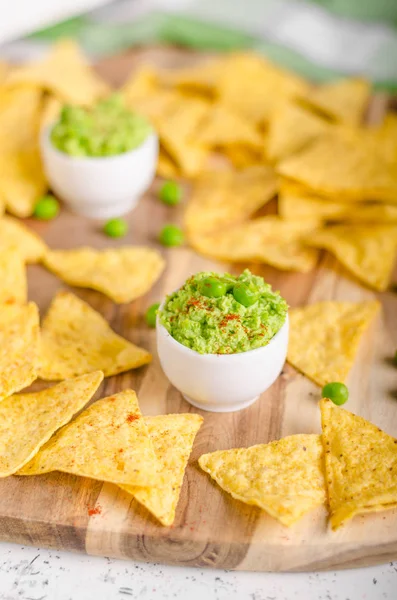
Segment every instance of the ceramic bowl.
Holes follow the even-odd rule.
[[[123,215],[135,207],[140,197],[148,188],[152,182],[155,175],[158,155],[158,137],[154,132],[148,136],[141,146],[128,152],[114,156],[102,157],[74,157],[60,151],[51,143],[50,137],[51,125],[42,131],[40,143],[45,172],[52,189],[75,212],[91,218],[106,219]]]
[[[158,354],[162,368],[170,381],[184,396],[189,403],[200,409],[215,412],[231,412],[245,408],[254,403],[257,398],[272,385],[281,372],[286,359],[288,343],[289,322],[288,315],[282,327],[267,345],[250,351],[226,355],[206,354],[200,354],[181,344],[172,337],[161,323],[158,315],[156,325]]]

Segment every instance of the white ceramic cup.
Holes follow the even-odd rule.
[[[151,133],[140,146],[128,152],[118,155],[103,157],[74,157],[60,151],[51,143],[50,136],[52,125],[43,129],[40,140],[41,151],[46,175],[51,187],[56,194],[69,205],[75,212],[91,218],[106,219],[123,215],[135,207],[140,197],[150,186],[155,176],[158,154],[158,138],[155,132]]]
[[[285,323],[267,345],[250,351],[240,353],[220,355],[214,354],[200,354],[181,344],[172,337],[161,323],[158,315],[156,325],[158,354],[162,368],[170,381],[184,396],[188,402],[200,409],[213,412],[230,412],[239,410],[247,407],[257,400],[258,396],[269,388],[277,378],[281,372],[286,359],[288,343],[289,321],[287,316]]]

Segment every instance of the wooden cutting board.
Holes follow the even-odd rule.
[[[0,481],[0,539],[19,543],[169,564],[260,571],[295,571],[345,568],[386,562],[397,558],[397,510],[358,517],[337,532],[328,530],[326,508],[315,510],[292,528],[286,528],[260,510],[240,503],[222,491],[197,466],[197,457],[206,452],[267,442],[290,434],[320,432],[319,388],[287,365],[276,383],[251,407],[238,413],[220,414],[203,413],[204,423],[198,435],[187,471],[174,525],[165,529],[127,494],[114,485],[58,473],[26,478],[14,476]],[[194,411],[178,391],[169,384],[158,363],[154,331],[147,328],[142,316],[148,306],[182,284],[188,275],[200,270],[237,270],[229,265],[212,263],[186,248],[163,250],[167,260],[166,272],[147,296],[130,304],[117,306],[99,293],[78,289],[72,290],[104,315],[116,332],[153,352],[152,365],[105,380],[97,397],[108,395],[129,387],[137,390],[144,415]],[[397,295],[395,290],[378,296],[383,306],[383,315],[366,333],[348,383],[350,391],[349,409],[372,421],[390,434],[397,436],[397,372],[391,361],[397,346]],[[98,248],[129,243],[157,246],[156,235],[164,222],[179,222],[182,210],[166,207],[156,199],[154,190],[142,199],[137,209],[128,216],[131,231],[122,241],[109,240],[100,232],[100,224],[74,215],[64,209],[58,219],[49,223],[29,223],[53,248],[69,248],[85,244]],[[323,257],[318,268],[310,274],[281,273],[269,267],[252,267],[283,294],[291,306],[329,299],[358,301],[373,298],[374,294],[355,281],[332,259]],[[131,66],[148,58],[162,64],[182,64],[196,59],[191,53],[151,48],[103,62],[98,69],[111,81],[118,85],[130,71]],[[53,296],[62,283],[40,266],[30,266],[29,271],[29,298],[37,302],[43,315]],[[379,98],[372,108],[377,113],[384,102]],[[32,390],[45,386],[37,381]]]

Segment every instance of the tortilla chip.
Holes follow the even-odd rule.
[[[36,87],[28,85],[22,85],[11,88],[2,88],[0,94],[0,153],[10,153],[25,150],[37,143],[41,102],[41,90]]]
[[[247,146],[256,149],[261,149],[264,145],[264,141],[259,132],[254,125],[244,117],[235,112],[226,105],[217,104],[212,107],[198,129],[195,135],[195,139],[197,142],[213,148],[224,147],[239,144]]]
[[[94,394],[103,379],[103,374],[100,371],[62,382],[55,386],[35,393],[12,395],[0,403],[0,477],[5,477],[15,473],[31,460],[38,451],[51,437],[55,431],[70,421],[74,414],[81,410]]]
[[[369,138],[358,131],[344,131],[334,128],[331,133],[325,134],[314,141],[300,152],[281,161],[277,167],[278,172],[285,177],[295,180],[321,195],[336,197],[341,197],[345,200],[378,200],[397,204],[397,170],[382,157],[381,153]]]
[[[133,390],[125,390],[117,394],[97,401],[84,411],[72,422],[60,429],[19,473],[21,475],[33,475],[46,473],[52,471],[60,471],[117,484],[147,486],[156,485],[158,478],[158,463],[147,427],[141,413],[136,395]]]
[[[6,205],[7,210],[16,216],[23,218],[31,215],[39,197],[46,191],[47,185],[38,148],[32,148],[34,149],[0,154],[0,183],[1,195]]]
[[[138,70],[133,72],[121,88],[120,92],[123,96],[127,105],[133,105],[134,102],[139,99],[143,99],[155,92],[159,89],[158,82],[158,76],[155,70],[149,65],[143,64]]]
[[[180,105],[181,101],[183,100],[183,96],[175,92],[168,90],[158,90],[146,96],[138,97],[131,100],[129,106],[133,109],[147,117],[157,129],[165,122],[170,114],[175,111],[176,107]]]
[[[322,112],[328,116],[338,121],[351,125],[359,125],[362,121],[371,96],[371,85],[368,81],[358,78],[348,78],[321,85],[313,89],[307,94],[306,99],[314,108]]]
[[[263,164],[264,160],[263,156],[264,150],[263,148],[257,149],[247,146],[236,144],[223,148],[222,150],[224,154],[230,161],[233,166],[237,169],[244,169],[256,165]]]
[[[322,399],[320,403],[325,455],[326,480],[331,514],[330,521],[334,531],[357,514],[394,508],[397,506],[397,440],[363,418],[334,405],[330,399]]]
[[[161,144],[180,169],[183,175],[190,177],[197,175],[202,169],[209,152],[194,133],[208,110],[208,104],[202,100],[198,99],[187,99],[182,97],[178,103],[172,107],[166,118],[157,123],[157,128],[160,138]]]
[[[9,304],[1,306],[0,315],[0,401],[28,386],[37,378],[37,373],[39,354],[39,315],[37,306],[32,302],[26,305]]]
[[[202,61],[197,64],[192,66],[165,70],[159,73],[160,80],[163,85],[177,87],[183,90],[189,91],[198,94],[202,94],[212,96],[216,94],[219,81],[225,61],[225,57],[221,56],[213,59]]]
[[[117,303],[123,303],[130,302],[148,292],[160,276],[166,264],[159,252],[151,248],[143,247],[124,246],[119,248],[110,248],[103,250],[98,250],[88,247],[84,247],[67,250],[50,250],[46,252],[43,261],[46,267],[64,281],[72,286],[91,288],[103,293]]]
[[[87,304],[71,293],[60,291],[55,297],[42,324],[41,341],[41,364],[39,370],[39,376],[46,380],[60,380],[99,370],[103,371],[106,377],[118,374],[141,366],[150,362],[151,356],[149,352],[134,345],[112,331],[107,322],[103,317]]]
[[[222,68],[222,74],[218,85],[220,101],[236,111],[252,123],[261,124],[268,122],[275,108],[283,98],[306,94],[309,85],[302,79],[290,72],[284,71],[256,53],[231,53]]]
[[[307,243],[315,247],[327,249],[352,273],[365,284],[379,291],[387,289],[392,274],[397,252],[397,227],[384,225],[360,225],[356,226],[342,225],[338,225],[315,231],[307,237]]]
[[[277,190],[277,180],[272,167],[256,165],[240,171],[233,170],[209,171],[202,174],[197,180],[184,215],[184,225],[188,236],[213,232],[244,221],[267,203],[275,194]]]
[[[279,215],[286,220],[294,220],[317,219],[320,221],[350,222],[348,223],[371,223],[384,224],[397,223],[397,206],[369,202],[361,203],[339,202],[314,193],[292,182],[286,181],[282,181],[280,188],[278,198]]]
[[[370,301],[358,303],[331,301],[325,301],[299,308],[291,309],[289,313],[290,323],[290,333],[287,360],[297,369],[316,383],[321,386],[331,382],[344,382],[354,363],[360,341],[364,332],[379,311],[380,305],[377,301]]]
[[[24,262],[19,252],[7,251],[5,252],[0,252],[0,305],[5,304],[23,304],[27,302],[27,282]]]
[[[13,70],[7,79],[7,84],[11,85],[20,84],[33,84],[59,97],[65,102],[73,104],[92,105],[94,101],[108,93],[109,89],[107,85],[91,68],[87,63],[78,46],[73,40],[64,39],[57,42],[53,45],[50,54],[42,61],[30,63]]]
[[[300,150],[309,143],[332,127],[329,122],[307,110],[294,99],[290,99],[280,103],[274,113],[270,121],[267,140],[267,154],[270,160],[276,161],[289,156]]]
[[[161,149],[160,150],[157,165],[156,173],[160,176],[165,178],[174,179],[180,177],[180,173],[176,164],[166,152]]]
[[[323,471],[323,450],[320,435],[300,434],[291,436],[269,443],[243,448],[221,451],[203,455],[199,458],[199,466],[217,482],[219,486],[238,500],[250,505],[258,506],[286,526],[290,526],[297,522],[306,513],[324,503],[326,499]]]
[[[386,160],[396,165],[397,163],[397,116],[395,112],[391,112],[386,114],[385,118],[380,127],[374,130],[372,128],[371,131],[374,135],[375,142],[385,159]]]
[[[307,272],[314,268],[318,258],[318,253],[303,245],[302,240],[306,233],[316,228],[316,223],[295,221],[283,221],[275,216],[268,216],[253,220],[228,230],[224,230],[208,234],[196,234],[189,239],[191,246],[198,252],[213,259],[231,262],[242,262],[265,263],[282,270],[291,270],[301,272]]]
[[[5,216],[0,219],[0,252],[4,252],[12,249],[16,249],[26,263],[36,263],[42,258],[46,250],[46,246],[42,239],[37,236],[33,231],[26,227],[16,219]]]
[[[61,100],[58,97],[48,94],[44,100],[40,120],[40,129],[44,128],[55,123],[59,119],[63,104]]]
[[[134,495],[135,499],[143,505],[165,526],[169,526],[173,523],[187,464],[193,445],[195,437],[203,421],[201,416],[194,414],[171,414],[143,418],[146,424],[153,443],[155,452],[160,464],[160,478],[155,487],[145,487],[120,486],[127,492]]]

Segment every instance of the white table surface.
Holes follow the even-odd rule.
[[[232,572],[186,568],[168,567],[156,564],[147,564],[67,553],[0,543],[0,600],[155,600],[166,599],[201,600],[382,600],[397,600],[397,562],[370,568],[326,573],[280,574]]]

